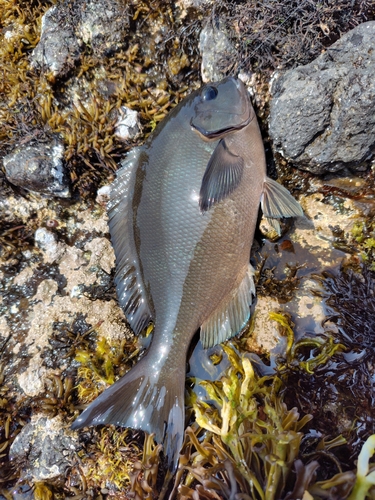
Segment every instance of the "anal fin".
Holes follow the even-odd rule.
[[[240,285],[234,294],[220,304],[220,305],[214,312],[201,326],[200,338],[204,348],[208,348],[220,343],[238,334],[245,325],[250,316],[250,311],[249,307],[252,302],[252,296],[255,295],[254,272],[253,267],[249,264],[248,269]]]

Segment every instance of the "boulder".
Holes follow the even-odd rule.
[[[374,153],[375,139],[375,22],[368,22],[358,26],[346,34],[310,64],[290,70],[274,79],[271,89],[272,100],[270,108],[269,127],[274,149],[299,168],[318,174],[337,171],[347,167],[353,170],[362,170],[366,168]]]

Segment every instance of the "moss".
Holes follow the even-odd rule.
[[[372,217],[361,221],[356,222],[352,230],[352,240],[357,243],[362,258],[366,264],[373,271],[375,271],[375,223]]]

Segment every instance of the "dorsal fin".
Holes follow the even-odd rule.
[[[136,250],[134,238],[133,217],[133,210],[132,205],[137,167],[142,160],[143,148],[134,148],[117,172],[117,177],[112,186],[108,208],[110,234],[116,257],[116,271],[115,280],[119,302],[133,331],[138,335],[152,319],[151,311],[148,303],[144,285],[141,274],[141,267]]]
[[[250,312],[249,307],[252,302],[252,295],[255,295],[255,287],[253,278],[254,274],[254,268],[249,264],[248,269],[240,285],[233,295],[229,296],[201,326],[200,336],[203,348],[208,348],[220,343],[238,334],[245,325],[250,316]]]

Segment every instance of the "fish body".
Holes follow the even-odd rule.
[[[266,216],[275,221],[279,218],[303,215],[300,206],[282,186],[267,178],[264,149],[256,117],[246,90],[241,81],[230,77],[220,82],[206,85],[183,100],[157,128],[145,145],[132,151],[120,169],[112,188],[109,208],[110,230],[116,256],[116,283],[119,300],[135,333],[139,333],[151,321],[155,324],[150,350],[129,372],[95,400],[73,424],[73,428],[108,423],[139,429],[155,434],[155,439],[163,445],[170,470],[175,469],[183,440],[184,424],[184,386],[187,349],[196,331],[200,328],[203,347],[209,347],[236,335],[248,321],[252,295],[256,293],[249,259],[260,203]]]

